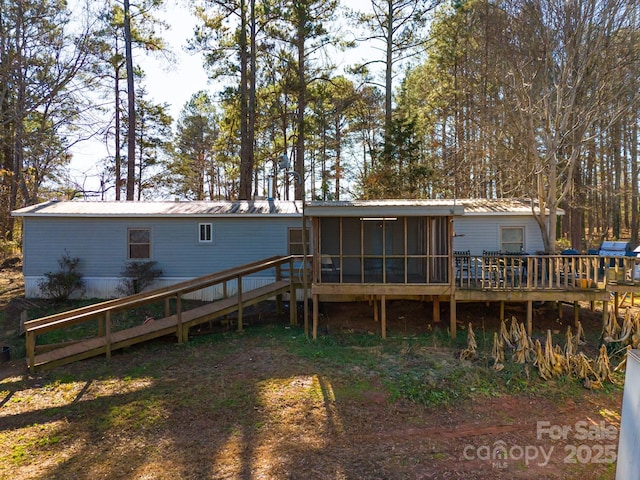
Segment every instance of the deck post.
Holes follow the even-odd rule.
[[[440,300],[439,296],[435,295],[433,299],[433,319],[434,323],[439,323],[441,322],[440,309]]]
[[[450,335],[452,339],[455,339],[457,334],[456,329],[457,316],[455,296],[453,293],[450,297]]]
[[[527,301],[527,333],[530,337],[532,334],[532,327],[533,307],[533,303],[531,300]]]
[[[573,302],[574,312],[574,326],[577,327],[579,322],[579,302],[575,301]]]
[[[110,361],[111,355],[111,312],[108,310],[105,314],[105,332],[106,342],[105,346],[106,350],[106,359]]]
[[[276,296],[276,312],[278,316],[282,315],[283,309],[283,298],[282,294],[280,294]],[[279,264],[275,266],[276,272],[276,282],[280,281],[282,277],[281,272],[281,264]]]
[[[381,295],[381,328],[382,340],[386,339],[386,297],[385,295]]]
[[[28,359],[29,369],[30,373],[35,373],[35,352],[36,336],[34,332],[26,331],[26,347]]]
[[[179,292],[176,297],[176,319],[177,323],[176,328],[176,332],[178,343],[182,343],[183,339],[182,325],[182,296]]]
[[[378,310],[378,301],[377,296],[373,296],[373,301],[374,317],[374,321],[377,323],[379,319]]]
[[[243,315],[242,292],[242,277],[237,277],[237,291],[238,313],[238,324],[237,331],[242,333],[243,327]]]
[[[290,325],[297,325],[297,296],[296,287],[292,276],[290,282],[290,299],[289,303],[290,317]]]
[[[317,340],[318,322],[319,313],[318,304],[318,294],[312,294],[312,302],[313,306],[312,319],[312,336],[313,340]]]
[[[608,301],[604,300],[603,303],[602,308],[603,316],[602,321],[603,319],[603,329],[606,324],[607,324],[608,318]]]
[[[504,301],[500,301],[500,304],[499,317],[501,321],[504,321],[505,317],[505,303]]]

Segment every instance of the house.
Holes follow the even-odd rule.
[[[386,302],[392,299],[413,299],[433,303],[433,321],[440,322],[440,302],[449,303],[450,334],[456,336],[456,305],[458,301],[489,302],[522,302],[527,303],[527,329],[531,332],[533,301],[573,301],[576,308],[579,301],[608,301],[608,292],[592,280],[598,262],[591,256],[540,255],[543,245],[541,233],[528,202],[516,200],[391,200],[336,202],[312,202],[305,207],[305,213],[312,221],[313,261],[311,292],[313,307],[313,337],[317,335],[319,301],[368,301],[373,307],[373,315],[384,339],[386,326]]]
[[[473,256],[481,256],[483,251],[523,253],[534,254],[545,250],[540,228],[532,213],[532,207],[529,200],[511,199],[498,199],[494,200],[480,199],[463,199],[458,201],[464,208],[464,215],[455,218],[454,225],[454,238],[453,245],[454,251],[468,251]],[[564,210],[558,209],[558,216],[564,215]]]
[[[88,298],[111,298],[118,296],[117,289],[121,281],[121,273],[128,261],[155,261],[163,273],[154,286],[164,286],[277,255],[302,254],[302,212],[300,203],[286,201],[178,202],[100,202],[50,201],[11,212],[23,220],[23,265],[26,297],[42,296],[38,284],[47,272],[59,272],[58,260],[67,252],[72,257],[80,259],[79,267],[85,286],[84,296]],[[246,279],[248,289],[258,287],[274,279],[273,275]],[[204,300],[221,297],[222,291],[202,293]]]
[[[439,321],[441,301],[449,304],[450,330],[454,337],[456,326],[456,302],[526,302],[528,331],[531,331],[532,301],[573,302],[576,307],[579,301],[609,301],[609,291],[593,280],[599,259],[591,255],[554,256],[538,255],[543,247],[541,233],[528,201],[512,200],[396,200],[308,202],[303,211],[301,203],[276,201],[192,202],[48,202],[12,212],[23,220],[23,266],[27,297],[41,296],[39,284],[47,272],[59,271],[58,260],[66,253],[78,259],[86,288],[84,295],[91,298],[114,298],[127,262],[155,261],[164,274],[154,285],[160,287],[272,257],[304,253],[302,223],[308,227],[306,251],[312,254],[312,268],[308,277],[314,316],[314,331],[318,323],[318,302],[366,300],[373,305],[375,319],[381,318],[381,333],[385,335],[385,301],[397,298],[433,302],[433,321]],[[273,270],[243,278],[243,291],[272,283],[278,274]],[[211,300],[235,293],[233,284],[198,292],[196,299]]]

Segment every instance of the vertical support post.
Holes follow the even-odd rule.
[[[283,298],[282,294],[278,294],[276,297],[276,312],[278,316],[282,315],[283,309]],[[280,263],[275,266],[276,272],[276,282],[280,281],[282,277],[281,272],[281,265]]]
[[[579,302],[575,301],[573,302],[574,318],[574,326],[577,327],[579,322]]]
[[[381,328],[382,340],[386,339],[386,297],[385,295],[381,295]]]
[[[533,303],[531,300],[527,301],[527,333],[530,337],[532,334],[532,329],[533,309]]]
[[[439,323],[441,322],[440,311],[440,300],[439,296],[435,295],[433,299],[433,319],[434,323]]]
[[[317,340],[318,320],[319,315],[318,302],[318,295],[316,294],[312,294],[313,311],[312,313],[313,321],[312,332],[312,336],[313,340]]]
[[[609,302],[605,300],[606,301],[603,301],[602,311],[603,313],[603,319],[602,317],[603,323],[602,321],[603,329],[606,324],[607,324],[608,318],[608,304]]]
[[[290,325],[297,325],[297,294],[296,285],[294,281],[294,268],[293,259],[290,258],[289,262],[290,274]],[[317,310],[314,306],[314,311]]]
[[[456,339],[457,330],[456,332],[457,326],[456,324],[457,320],[456,302],[454,293],[450,297],[450,334],[452,339]]]
[[[35,373],[35,352],[36,336],[35,332],[27,331],[26,334],[26,346],[28,359],[29,369],[30,373]]]
[[[556,301],[557,307],[557,311],[558,317],[561,321],[563,318],[563,309],[562,302],[558,301],[557,303]]]
[[[499,317],[501,321],[504,321],[505,317],[505,303],[504,301],[500,301]]]
[[[105,337],[106,345],[105,343],[106,351],[106,359],[110,361],[111,355],[111,313],[108,309],[105,315]]]
[[[376,323],[378,323],[379,316],[378,313],[378,301],[377,296],[374,296],[373,299],[374,317],[375,324]]]
[[[243,318],[242,287],[242,277],[237,277],[237,291],[238,313],[238,324],[237,331],[242,333],[243,327]]]
[[[614,313],[616,317],[617,318],[619,314],[619,292],[617,291],[615,292],[614,293]]]
[[[178,343],[182,343],[183,339],[182,324],[182,294],[178,293],[176,297],[176,321],[177,323],[176,328],[176,332]]]

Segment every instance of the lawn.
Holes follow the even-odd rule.
[[[386,342],[377,335],[352,329],[328,331],[314,343],[307,339],[302,330],[277,319],[265,320],[240,334],[229,331],[197,336],[184,345],[167,338],[116,352],[108,363],[102,356],[30,376],[22,359],[0,369],[0,478],[23,479],[420,479],[462,478],[467,479],[614,479],[623,376],[618,374],[600,390],[589,390],[567,375],[545,382],[533,367],[507,360],[501,372],[492,368],[491,349],[492,330],[476,329],[479,353],[468,361],[459,359],[465,344],[465,330],[455,342],[439,327],[421,333],[391,328]],[[615,432],[607,437],[578,435],[583,430]],[[565,429],[567,436],[555,438],[556,427]]]

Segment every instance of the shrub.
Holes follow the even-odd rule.
[[[120,274],[122,278],[117,290],[121,295],[131,295],[139,293],[154,282],[154,281],[163,274],[162,270],[156,267],[157,262],[153,261],[145,262],[130,262],[126,264]]]
[[[39,281],[38,285],[44,296],[57,302],[63,302],[69,299],[72,293],[78,290],[82,290],[84,286],[82,275],[78,270],[80,259],[76,257],[71,257],[70,253],[66,250],[58,261],[60,267],[60,271],[54,273],[48,272],[44,274],[46,278]]]

